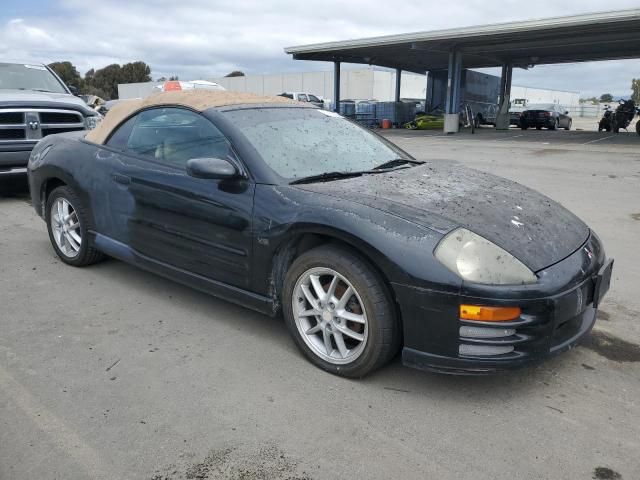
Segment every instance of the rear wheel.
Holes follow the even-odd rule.
[[[553,124],[548,127],[549,130],[556,130],[558,128],[559,124],[558,119],[555,119],[553,123]]]
[[[640,118],[636,123],[636,131],[639,136],[640,134]]]
[[[103,258],[103,254],[94,248],[88,234],[90,219],[77,194],[69,186],[61,186],[53,190],[47,199],[45,213],[49,236],[53,247],[59,258],[67,264],[80,267],[95,263]]]
[[[310,250],[296,259],[287,273],[282,297],[285,320],[294,341],[308,359],[317,366],[332,373],[348,377],[363,377],[388,362],[396,353],[400,343],[400,330],[390,296],[384,283],[376,272],[362,259],[345,248],[327,245]]]
[[[564,129],[568,131],[571,130],[572,124],[572,120],[569,120],[567,126],[568,127],[564,127],[566,128]]]

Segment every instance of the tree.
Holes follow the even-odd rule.
[[[606,93],[601,95],[599,100],[600,100],[601,103],[609,103],[613,102],[613,95],[609,93]]]
[[[92,68],[86,72],[84,78],[84,80],[85,82],[90,84],[93,80],[93,78],[95,74],[95,70]]]
[[[105,100],[117,98],[118,93],[117,88],[118,83],[121,83],[121,73],[122,67],[117,64],[112,64],[95,71],[91,85],[93,87],[102,90],[105,94]]]
[[[83,80],[75,66],[71,62],[67,61],[63,61],[61,62],[55,62],[48,65],[61,79],[66,85],[70,85],[74,86],[80,90],[83,86]]]
[[[77,87],[80,93],[100,96],[106,100],[117,98],[118,94],[117,87],[119,83],[127,83],[148,82],[152,80],[150,67],[145,62],[139,61],[123,64],[125,65],[113,64],[109,65],[101,69],[96,70],[92,68],[86,72],[83,79],[71,62],[64,61],[62,62],[55,62],[49,65],[52,70],[58,74],[67,85],[73,85]]]
[[[632,91],[631,99],[638,105],[640,104],[640,78],[638,79],[634,79],[633,78],[631,87]]]
[[[139,61],[125,64],[121,67],[119,83],[129,83],[148,82],[152,80],[150,75],[151,71],[149,66],[145,62]]]
[[[102,90],[93,86],[89,85],[85,85],[85,86],[81,92],[83,94],[90,95],[94,95],[99,97],[103,99],[107,99],[109,98],[107,94]]]
[[[236,77],[245,76],[244,72],[236,70],[235,70],[224,76],[227,77]]]

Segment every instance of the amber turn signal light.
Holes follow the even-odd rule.
[[[468,305],[462,304],[460,307],[460,319],[476,321],[498,322],[503,321],[510,321],[519,317],[521,313],[521,309],[518,307],[500,307],[484,306]]]

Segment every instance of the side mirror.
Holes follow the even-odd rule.
[[[188,160],[186,168],[187,174],[195,178],[208,179],[229,179],[237,177],[240,175],[237,169],[232,163],[225,159],[217,158],[196,158]]]
[[[73,95],[77,96],[79,92],[78,88],[76,86],[72,85],[67,85],[68,88]]]
[[[566,115],[570,114],[569,113],[568,109],[567,111],[564,111],[565,116]]]

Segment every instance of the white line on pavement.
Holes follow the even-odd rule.
[[[525,135],[523,134],[519,134],[521,135],[517,135],[505,137],[497,139],[494,141],[499,141],[511,139],[515,138],[522,137]]]
[[[610,136],[598,138],[594,140],[593,140],[583,143],[583,145],[585,145],[597,142],[608,139],[612,138],[616,135],[610,135]]]

